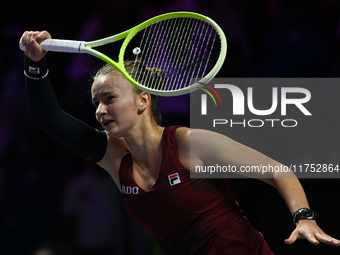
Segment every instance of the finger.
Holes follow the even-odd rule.
[[[26,47],[25,54],[27,56],[32,59],[34,59],[36,54],[41,51],[41,49],[38,43],[36,42],[37,32],[32,31],[28,31],[24,36],[25,37],[24,39],[25,41],[24,46]]]
[[[28,39],[29,33],[30,32],[26,31],[23,36],[22,39],[23,37],[23,41],[22,42],[25,47],[29,46],[28,45]]]
[[[324,233],[316,233],[315,235],[316,237],[320,242],[336,246],[339,246],[340,244],[340,240],[334,238]]]
[[[25,46],[25,42],[26,32],[24,32],[21,37],[19,41],[19,45],[20,49],[25,49],[26,50]]]
[[[43,32],[40,32],[37,38],[37,41],[40,45],[44,40],[48,39],[51,39],[51,35],[46,31],[41,31]]]
[[[32,32],[31,35],[30,41],[31,45],[35,48],[34,49],[38,50],[40,48],[39,46],[40,42],[39,44],[37,40],[38,39],[40,32]]]
[[[30,45],[29,49],[31,56],[35,58],[41,55],[43,51],[40,44],[37,40],[38,39],[41,32],[36,31],[34,32],[29,33],[30,37],[30,41],[29,45]]]
[[[285,239],[284,242],[289,245],[294,243],[298,237],[299,235],[297,231],[293,231],[288,239]]]
[[[27,34],[26,39],[26,45],[30,48],[32,44],[33,36],[34,32],[33,31],[29,31]]]
[[[28,31],[26,34],[25,39],[24,37],[25,42],[24,44],[26,48],[26,49],[25,53],[28,54],[29,54],[31,50],[31,46],[30,41],[31,41],[32,31]]]
[[[310,235],[306,235],[306,239],[311,243],[315,245],[319,245],[320,242],[319,242],[315,236],[316,235],[308,234]]]
[[[24,46],[25,46],[25,42],[27,34],[27,31],[25,31],[22,35],[20,39],[20,43]]]

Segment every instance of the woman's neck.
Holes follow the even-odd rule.
[[[152,158],[155,155],[161,150],[161,142],[164,128],[156,124],[150,125],[152,126],[147,127],[143,130],[138,131],[138,133],[129,137],[125,137],[125,142],[129,151],[136,160]]]

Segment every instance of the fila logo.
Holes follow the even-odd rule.
[[[124,194],[138,194],[139,192],[139,188],[135,186],[136,187],[126,186],[122,186],[121,192]]]
[[[181,182],[178,172],[168,175],[168,179],[171,186],[181,183]]]
[[[35,74],[39,74],[40,72],[40,68],[38,67],[33,67],[29,66],[29,73]]]

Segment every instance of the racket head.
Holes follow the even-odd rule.
[[[174,12],[157,16],[144,22],[128,31],[120,50],[118,61],[117,63],[103,54],[99,57],[116,68],[136,87],[151,94],[163,96],[176,96],[192,92],[207,83],[214,78],[224,63],[227,51],[227,42],[224,34],[221,28],[211,19],[200,14],[189,12]]]

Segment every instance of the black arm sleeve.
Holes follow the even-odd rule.
[[[77,154],[93,162],[99,162],[105,154],[107,142],[107,136],[104,131],[100,131],[91,127],[60,109],[55,93],[48,77],[37,80],[26,78],[26,95],[30,114],[35,124],[39,127],[46,133],[58,142],[62,144]]]

